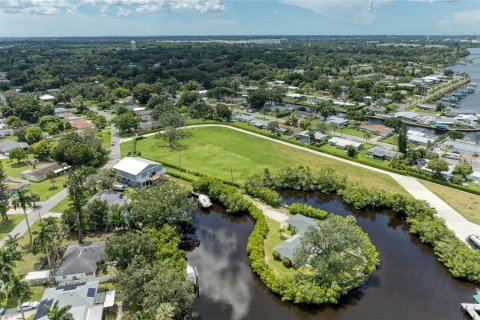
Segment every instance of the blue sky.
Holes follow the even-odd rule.
[[[0,37],[31,36],[109,36],[178,35],[325,35],[352,34],[367,35],[374,34],[444,34],[449,35],[464,34],[469,35],[480,34],[480,0],[0,0]]]

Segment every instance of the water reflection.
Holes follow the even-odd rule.
[[[335,306],[324,306],[317,308],[298,306],[282,302],[279,298],[272,294],[250,270],[246,252],[246,245],[253,226],[251,219],[246,217],[241,218],[229,216],[219,207],[215,207],[207,214],[197,214],[193,222],[201,245],[187,255],[190,263],[198,267],[199,274],[200,296],[196,303],[201,319],[385,319],[467,319],[460,308],[460,302],[472,301],[475,285],[453,279],[445,268],[436,259],[431,248],[420,243],[417,237],[410,235],[406,224],[392,212],[363,211],[355,210],[343,204],[336,195],[318,195],[301,192],[284,192],[283,199],[284,203],[302,202],[344,216],[353,214],[364,231],[368,233],[380,254],[381,266],[365,285],[352,291]]]

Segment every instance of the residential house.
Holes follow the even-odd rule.
[[[35,286],[44,285],[50,282],[50,270],[41,270],[39,271],[35,271],[27,273],[25,277],[25,281],[29,283],[30,285]]]
[[[74,118],[69,118],[69,121],[72,127],[78,130],[91,129],[95,129],[95,125],[89,120],[86,119],[82,117],[72,117]]]
[[[471,155],[480,154],[480,145],[469,142],[462,140],[447,140],[442,144],[453,152],[459,153],[462,154],[467,154]]]
[[[347,119],[336,116],[330,116],[325,120],[326,122],[336,126],[338,128],[344,128],[348,126],[349,120]]]
[[[104,201],[106,202],[108,206],[116,205],[123,206],[130,202],[130,198],[129,200],[126,196],[124,196],[122,192],[114,191],[102,191],[97,193],[87,202],[90,203],[95,200],[99,200]]]
[[[368,151],[368,155],[376,159],[385,160],[390,160],[397,156],[401,156],[401,153],[390,150],[376,146],[375,147],[369,150]]]
[[[328,140],[328,143],[331,145],[341,149],[345,149],[349,146],[351,146],[358,150],[360,150],[363,148],[363,144],[359,142],[354,141],[341,138],[337,137],[333,137]]]
[[[4,138],[8,136],[12,136],[14,133],[13,129],[0,129],[0,138]]]
[[[21,142],[10,140],[6,141],[4,141],[0,142],[0,151],[3,155],[8,156],[10,151],[11,150],[15,148],[21,148],[25,150],[29,148],[29,146],[28,144],[24,142]]]
[[[368,124],[364,123],[359,126],[359,130],[367,132],[373,134],[378,135],[385,138],[393,134],[394,130],[393,129],[383,125],[373,124]]]
[[[165,175],[165,171],[161,164],[156,162],[152,161],[139,157],[125,157],[117,163],[114,167],[118,174],[120,178],[120,182],[127,184],[134,187],[144,187],[149,185],[153,183],[157,180]]]
[[[66,172],[71,166],[64,166],[63,168],[61,164],[55,163],[46,163],[41,165],[40,165],[35,169],[23,171],[21,174],[23,179],[25,179],[36,182],[40,182],[46,180],[48,172],[51,171],[57,176],[58,176]]]
[[[436,106],[432,104],[421,104],[416,107],[419,109],[420,109],[428,111],[436,111]]]
[[[33,320],[48,320],[47,307],[53,307],[57,302],[59,308],[70,307],[69,312],[72,316],[73,320],[102,320],[105,308],[113,307],[115,303],[115,291],[99,292],[99,281],[90,281],[60,286],[56,288],[47,288],[44,293]]]
[[[7,198],[9,198],[16,194],[17,190],[21,190],[25,188],[28,184],[29,186],[29,181],[27,180],[14,178],[12,177],[8,177],[3,180],[3,181],[6,186],[7,190],[7,195],[6,193]]]
[[[268,127],[268,122],[266,121],[261,120],[257,119],[252,119],[249,123],[255,127],[259,129],[264,129]]]
[[[68,246],[60,263],[53,273],[54,278],[57,283],[67,282],[71,281],[91,279],[96,277],[97,269],[97,262],[99,261],[105,250],[105,242],[100,242],[96,243],[86,243],[75,245],[70,245]]]
[[[402,111],[404,112],[398,112],[394,114],[396,118],[400,119],[401,120],[413,122],[417,122],[420,121],[420,117],[418,113],[406,111]]]
[[[416,144],[423,145],[433,144],[435,142],[435,138],[427,137],[425,133],[420,131],[411,130],[407,130],[407,140],[411,142]]]
[[[298,132],[297,139],[300,141],[304,143],[311,144],[312,142],[310,139],[310,136],[308,131],[303,131],[299,133]],[[313,142],[319,142],[327,140],[327,135],[323,134],[319,132],[315,132],[314,135],[314,140]]]
[[[282,225],[282,227],[286,227],[295,232],[295,234],[274,248],[274,251],[278,253],[281,259],[288,258],[292,263],[295,252],[299,248],[301,244],[301,240],[304,234],[308,229],[308,228],[316,226],[318,224],[312,219],[304,216],[300,214],[297,214],[286,220]]]
[[[47,94],[45,95],[43,95],[39,97],[39,100],[42,102],[53,102],[55,98],[54,96]]]

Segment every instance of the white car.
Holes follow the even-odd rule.
[[[25,302],[21,305],[24,312],[25,311],[32,310],[38,308],[39,302],[37,301],[28,301],[30,302]],[[17,312],[21,312],[19,311],[21,310],[20,305],[17,308]]]

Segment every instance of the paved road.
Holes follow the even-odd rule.
[[[121,158],[120,145],[120,138],[119,131],[112,122],[111,125],[111,140],[113,144],[113,145],[110,146],[110,158],[108,162],[104,165],[104,168],[110,168],[114,166]],[[93,107],[91,109],[101,115],[105,116],[106,119],[111,122],[112,118],[113,118],[111,114]]]
[[[21,316],[20,312],[17,312],[15,307],[10,309],[6,309],[6,313],[2,316],[1,315],[1,320],[14,320],[21,319]],[[32,310],[28,311],[24,311],[25,318],[27,319],[31,316],[35,315],[36,311],[37,310]]]
[[[287,220],[289,217],[287,214],[288,210],[284,208],[274,208],[264,203],[251,198],[249,199],[258,209],[262,210],[262,211],[267,218],[274,220],[281,223]]]
[[[459,239],[465,242],[468,235],[475,234],[480,234],[480,225],[475,224],[467,220],[444,201],[424,186],[415,178],[401,175],[380,169],[372,167],[334,156],[289,143],[284,141],[278,140],[245,130],[226,125],[214,124],[206,125],[195,125],[184,127],[187,128],[210,127],[220,127],[227,128],[274,142],[307,152],[346,163],[355,166],[370,170],[390,176],[415,198],[426,201],[432,208],[436,209],[438,215],[445,220],[447,227],[453,231]],[[151,136],[151,133],[144,136]],[[129,141],[130,138],[124,140]]]

